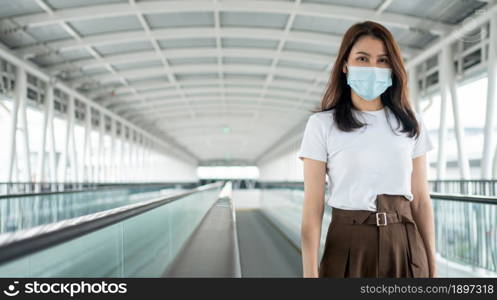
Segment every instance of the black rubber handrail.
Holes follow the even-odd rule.
[[[151,183],[131,183],[105,184],[100,184],[93,187],[89,187],[81,189],[70,189],[62,191],[44,192],[36,192],[20,193],[4,194],[0,195],[0,199],[25,197],[36,196],[52,195],[57,194],[76,193],[102,191],[107,190],[122,189],[136,187],[159,187],[163,186],[166,187],[180,185],[192,185],[196,183],[190,182],[188,183]],[[64,184],[62,183],[52,183],[55,184]]]
[[[128,184],[112,185],[107,185],[97,186],[93,188],[87,188],[75,190],[56,191],[52,192],[26,193],[21,194],[21,193],[8,194],[0,195],[0,199],[13,198],[31,197],[38,196],[45,196],[59,194],[81,193],[88,192],[96,192],[103,191],[124,189],[136,187],[165,187],[165,188],[178,185],[177,183],[173,184],[166,184],[168,183],[160,184],[149,184],[133,183]],[[195,183],[183,184],[186,185],[192,185]]]
[[[430,196],[432,199],[441,200],[457,201],[466,202],[473,202],[489,204],[497,204],[497,197],[493,196],[474,195],[452,194],[447,194],[435,192],[430,192]]]
[[[437,200],[447,200],[454,201],[469,202],[491,204],[497,204],[497,197],[495,196],[474,195],[458,194],[448,194],[436,192],[430,192],[430,198]],[[260,188],[284,188],[303,189],[304,185],[303,182],[257,182],[260,184]]]
[[[64,242],[68,241],[86,234],[122,221],[182,198],[191,194],[219,187],[223,185],[223,181],[219,181],[191,189],[187,191],[164,197],[164,196],[96,213],[66,220],[51,224],[42,225],[22,231],[0,235],[0,264],[4,263]]]
[[[183,245],[177,255],[170,263],[161,277],[242,277],[241,270],[240,255],[237,231],[235,208],[233,204],[232,191],[232,182],[228,181],[224,186],[218,198],[205,214],[200,222]],[[204,245],[212,240],[216,242],[209,246]]]

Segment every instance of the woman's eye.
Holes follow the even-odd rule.
[[[364,57],[358,57],[357,60],[362,61],[366,61],[366,58]]]
[[[387,59],[380,59],[380,62],[385,63],[389,62],[388,61]]]

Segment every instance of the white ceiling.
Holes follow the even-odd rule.
[[[407,61],[455,28],[467,16],[486,5],[487,1],[451,0],[311,0],[293,1],[240,0],[170,1],[78,0],[0,0],[0,40],[4,45],[98,102],[156,135],[170,137],[179,145],[185,148],[203,164],[222,160],[252,163],[296,129],[305,121],[310,111],[319,104],[342,35],[352,24],[368,19],[382,23],[391,31],[398,42]]]

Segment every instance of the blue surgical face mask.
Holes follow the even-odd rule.
[[[391,68],[364,67],[352,66],[347,66],[348,71],[347,74],[347,82],[357,95],[368,101],[372,101],[383,93],[386,89],[392,85]]]

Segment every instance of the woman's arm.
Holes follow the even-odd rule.
[[[434,216],[427,180],[427,174],[426,155],[424,154],[413,159],[413,169],[411,186],[413,197],[413,201],[411,202],[411,206],[413,217],[417,225],[424,243],[427,254],[429,269],[429,277],[436,277],[435,241]]]
[[[301,242],[303,269],[303,277],[318,277],[318,251],[320,242],[322,222],[324,210],[324,194],[326,170],[326,162],[311,159],[307,158],[303,158],[304,162],[304,201],[302,214],[301,231]]]

